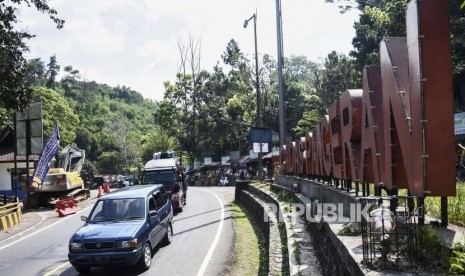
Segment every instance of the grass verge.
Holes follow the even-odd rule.
[[[235,246],[236,250],[233,264],[228,275],[232,276],[253,275],[267,275],[268,269],[268,257],[265,238],[261,233],[251,217],[246,210],[241,208],[242,207],[233,203],[232,208],[234,215],[234,224],[236,236],[236,244]]]
[[[457,195],[454,197],[448,197],[448,208],[449,222],[456,225],[460,226],[465,227],[465,183],[461,182],[457,184]],[[441,214],[441,201],[440,197],[425,197],[425,208],[428,213],[435,217],[440,218]]]

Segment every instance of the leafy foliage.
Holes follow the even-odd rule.
[[[152,159],[153,153],[157,152],[170,150],[174,150],[175,142],[172,136],[170,136],[156,127],[155,131],[145,135],[141,139],[141,146],[140,150],[142,163],[144,163]]]
[[[358,66],[358,70],[361,71],[364,65],[379,64],[379,45],[382,39],[386,37],[406,36],[405,13],[408,0],[403,0],[381,1],[371,0],[373,1],[357,1],[359,10],[362,12],[359,21],[354,24],[356,35],[352,42],[354,49],[350,54],[356,59]]]
[[[151,147],[140,147],[146,135],[156,130],[152,114],[156,108],[157,104],[149,100],[145,100],[141,94],[124,86],[111,87],[107,85],[80,80],[79,71],[71,66],[64,66],[65,75],[60,81],[54,80],[52,85],[53,89],[44,87],[49,80],[43,60],[33,59],[27,62],[27,69],[25,73],[29,83],[37,85],[31,89],[30,101],[34,102],[39,101],[43,104],[43,120],[44,136],[48,137],[51,133],[55,123],[59,123],[61,138],[61,145],[73,144],[86,151],[86,158],[93,173],[104,172],[128,172],[141,167],[141,148],[149,150]],[[0,125],[12,125],[12,109],[0,108]],[[58,75],[60,67],[57,62],[54,66],[57,70],[56,74]],[[56,57],[51,59],[56,61]],[[113,158],[113,162],[109,161]]]
[[[23,55],[28,49],[26,44],[26,40],[33,38],[33,35],[25,31],[18,31],[15,27],[18,22],[19,6],[24,5],[29,7],[34,6],[38,11],[49,15],[59,29],[63,27],[64,21],[56,17],[57,12],[53,9],[49,7],[46,0],[11,0],[7,1],[0,1],[0,84],[0,107],[13,110],[21,109],[25,108],[32,94],[29,79],[26,73],[27,67],[27,62]]]
[[[419,251],[420,260],[424,267],[432,269],[436,269],[441,270],[447,268],[448,260],[447,261],[448,252],[448,248],[441,239],[437,230],[429,226],[424,226],[420,228],[420,235],[422,240],[421,244],[421,248],[417,248]]]
[[[73,144],[76,138],[76,128],[79,123],[79,118],[71,108],[64,97],[54,90],[42,87],[36,87],[33,91],[33,95],[32,100],[35,102],[42,102],[44,137],[50,137],[55,123],[58,123],[60,132],[61,145]]]
[[[465,244],[454,244],[452,247],[452,255],[449,259],[450,267],[449,272],[453,274],[456,274],[461,275],[465,274]]]
[[[410,0],[392,0],[388,1],[374,0],[325,0],[329,3],[337,3],[342,14],[348,10],[356,8],[360,10],[361,14],[358,22],[354,23],[356,34],[352,42],[354,49],[350,54],[355,59],[359,72],[366,65],[375,64],[379,64],[379,43],[385,37],[393,37],[406,36],[406,22],[405,17],[407,4]],[[456,112],[463,111],[465,104],[465,96],[462,91],[465,81],[465,38],[464,34],[465,28],[465,18],[464,1],[460,0],[449,0],[451,36],[451,42],[453,69],[453,77]]]
[[[128,119],[125,117],[114,116],[116,117],[110,117],[105,123],[105,128],[112,136],[115,145],[119,154],[119,158],[124,166],[124,171],[129,173],[132,166],[137,166],[138,162],[137,143],[135,139],[131,136],[136,132],[132,129],[132,125]]]

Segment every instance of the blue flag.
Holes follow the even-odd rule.
[[[36,168],[35,168],[31,185],[36,188],[42,187],[41,186],[49,170],[49,163],[57,153],[59,149],[60,141],[60,136],[58,126],[59,125],[55,124],[54,130],[51,136],[47,142],[39,158]]]

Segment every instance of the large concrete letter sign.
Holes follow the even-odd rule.
[[[384,130],[383,115],[382,93],[381,82],[381,72],[379,66],[365,66],[363,76],[363,90],[362,127],[361,131],[362,139],[359,173],[360,181],[364,183],[373,183],[378,186],[384,186],[385,180],[384,141],[383,128]]]
[[[407,11],[407,38],[409,57],[410,90],[415,102],[412,109],[412,116],[417,118],[412,125],[415,131],[414,144],[415,151],[414,162],[415,177],[410,189],[415,195],[421,195],[450,196],[455,195],[455,145],[453,115],[453,99],[452,68],[450,42],[450,21],[448,5],[448,1],[424,0],[410,2]],[[419,142],[423,140],[424,144]]]
[[[345,179],[374,184],[389,189],[408,189],[411,194],[417,196],[452,196],[456,195],[455,172],[455,152],[453,94],[448,2],[437,0],[413,0],[407,6],[407,37],[395,37],[385,38],[380,44],[380,66],[365,66],[363,74],[363,89],[349,89],[344,92],[336,103],[332,105],[314,129],[296,142],[292,142],[281,149],[281,161],[284,173],[305,174],[309,176],[329,176],[336,179]]]

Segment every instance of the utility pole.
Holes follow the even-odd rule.
[[[257,109],[257,113],[256,126],[260,128],[262,127],[261,108],[260,92],[259,75],[258,59],[257,40],[257,29],[256,25],[257,17],[257,10],[250,18],[244,21],[244,28],[247,28],[248,22],[253,19],[254,21],[254,29],[255,51],[255,56],[256,86],[256,93]],[[258,174],[260,181],[262,178],[262,144],[260,141],[260,151],[258,154],[258,164],[259,176]]]
[[[282,26],[282,19],[281,4],[281,0],[276,0],[276,11],[277,33],[277,45],[278,67],[278,72],[279,94],[279,127],[280,149],[286,142],[286,128],[285,121],[286,123],[285,104],[285,97],[283,77],[283,49]]]

